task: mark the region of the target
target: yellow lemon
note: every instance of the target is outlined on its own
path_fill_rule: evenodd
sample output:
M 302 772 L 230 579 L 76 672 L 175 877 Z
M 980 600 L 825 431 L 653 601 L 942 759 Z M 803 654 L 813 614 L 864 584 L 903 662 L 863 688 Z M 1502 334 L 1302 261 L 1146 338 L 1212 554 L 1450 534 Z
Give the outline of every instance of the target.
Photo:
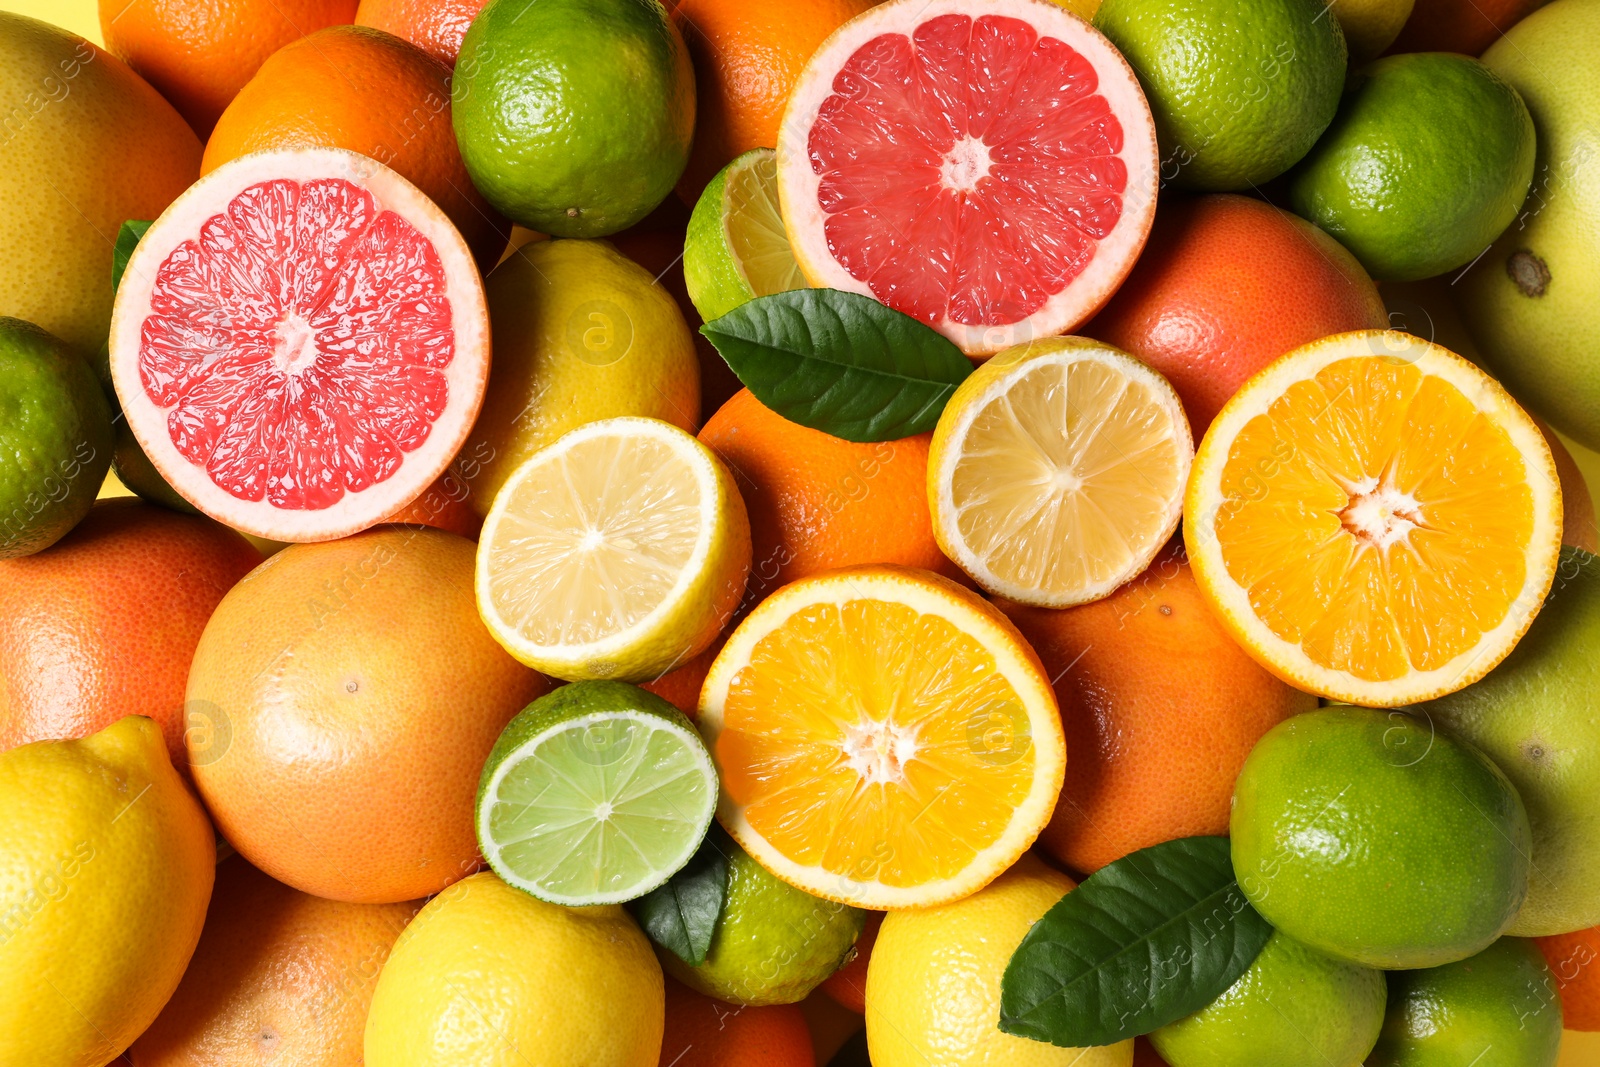
M 645 936 L 620 905 L 568 908 L 538 900 L 485 871 L 456 883 L 433 899 L 399 937 L 380 975 L 367 1020 L 364 1057 L 367 1067 L 460 1067 L 528 1067 L 658 1067 L 664 1022 L 664 984 L 661 969 Z
M 672 296 L 644 269 L 602 241 L 560 240 L 525 244 L 484 279 L 495 355 L 481 415 L 457 460 L 457 472 L 471 488 L 470 501 L 480 515 L 487 515 L 496 494 L 523 462 L 573 429 L 603 419 L 625 416 L 653 417 L 694 433 L 699 423 L 699 367 L 690 330 Z
M 1033 923 L 1075 886 L 1070 878 L 1046 866 L 1030 853 L 979 893 L 943 906 L 888 913 L 870 956 L 865 997 L 867 1037 L 873 1067 L 1130 1067 L 1133 1055 L 1133 1041 L 1086 1049 L 1064 1048 L 1005 1033 L 998 1028 L 1002 976 L 1012 954 Z
M 86 739 L 36 742 L 0 754 L 0 1063 L 61 1067 L 100 1067 L 118 1055 L 153 1021 L 178 984 L 198 942 L 214 880 L 215 846 L 210 823 L 171 765 L 160 730 L 148 717 L 128 716 Z

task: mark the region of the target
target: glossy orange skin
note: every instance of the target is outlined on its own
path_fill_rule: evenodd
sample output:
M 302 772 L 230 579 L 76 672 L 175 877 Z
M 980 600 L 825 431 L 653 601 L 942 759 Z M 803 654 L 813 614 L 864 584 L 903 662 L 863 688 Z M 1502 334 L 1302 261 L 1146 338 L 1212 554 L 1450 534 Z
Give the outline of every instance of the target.
M 355 24 L 380 29 L 405 39 L 450 66 L 454 67 L 464 35 L 475 17 L 486 5 L 489 0 L 361 0 L 355 15 Z
M 1541 420 L 1534 418 L 1551 450 L 1562 491 L 1563 507 L 1563 543 L 1581 548 L 1591 553 L 1600 553 L 1600 532 L 1597 528 L 1595 509 L 1584 475 L 1570 452 L 1551 428 Z
M 689 49 L 695 70 L 698 115 L 692 156 L 678 187 L 679 194 L 692 205 L 715 174 L 736 156 L 758 147 L 774 148 L 787 99 L 810 56 L 836 28 L 875 5 L 878 0 L 680 0 L 675 4 L 667 3 Z
M 769 1006 L 738 1006 L 711 999 L 668 977 L 665 990 L 665 1023 L 659 1067 L 814 1067 L 814 1053 L 811 1035 L 799 1006 L 792 1004 Z
M 414 501 L 387 517 L 385 522 L 423 525 L 445 530 L 473 540 L 477 540 L 484 519 L 467 503 L 468 493 L 467 487 L 451 469 L 436 479 Z
M 474 543 L 458 536 L 421 526 L 383 526 L 334 542 L 289 546 L 236 587 L 217 609 L 195 653 L 188 686 L 189 703 L 218 724 L 209 736 L 192 730 L 189 739 L 195 782 L 221 834 L 249 861 L 280 881 L 317 896 L 360 903 L 390 903 L 429 896 L 478 868 L 472 808 L 483 763 L 506 722 L 549 687 L 549 680 L 517 663 L 495 642 L 478 617 L 473 590 Z
M 271 56 L 222 114 L 208 140 L 202 160 L 202 175 L 239 156 L 268 149 L 303 146 L 332 146 L 363 153 L 394 169 L 432 199 L 460 230 L 482 268 L 493 264 L 505 247 L 511 227 L 473 187 L 458 149 L 451 121 L 449 67 L 408 42 L 386 32 L 365 27 L 337 25 L 286 46 Z
M 1433 51 L 1448 51 L 1477 56 L 1497 40 L 1505 31 L 1550 0 L 1416 0 L 1412 12 L 1398 37 L 1386 53 Z
M 692 721 L 697 719 L 700 693 L 707 675 L 716 657 L 726 642 L 726 631 L 700 654 L 688 660 L 681 666 L 651 681 L 640 683 L 641 687 L 663 698 L 680 710 Z
M 864 928 L 855 945 L 855 956 L 850 962 L 823 981 L 819 988 L 844 1007 L 859 1014 L 865 1014 L 865 987 L 872 948 L 877 938 L 885 912 L 868 912 Z
M 420 908 L 422 902 L 369 905 L 323 900 L 284 886 L 235 856 L 221 863 L 200 943 L 176 992 L 153 1024 L 135 1043 L 129 1053 L 135 1067 L 361 1067 L 365 1019 L 378 975 L 396 938 Z
M 350 23 L 356 14 L 357 0 L 98 0 L 100 22 L 105 45 L 153 85 L 177 109 L 201 138 L 207 137 L 224 109 L 270 55 L 303 35 L 330 26 Z
M 1328 335 L 1351 330 L 1388 327 L 1388 314 L 1374 284 L 1354 258 L 1333 239 L 1309 223 L 1260 201 L 1234 195 L 1213 195 L 1194 198 L 1167 197 L 1161 202 L 1147 245 L 1136 266 L 1111 301 L 1080 332 L 1133 354 L 1166 376 L 1182 399 L 1197 443 L 1223 404 L 1256 372 L 1288 350 Z
M 1564 1029 L 1579 1031 L 1600 1031 L 1600 925 L 1566 934 L 1541 937 L 1534 939 L 1554 974 L 1562 1005 Z
M 1235 778 L 1256 741 L 1283 718 L 1317 708 L 1316 697 L 1294 690 L 1265 671 L 1234 642 L 1207 608 L 1179 547 L 1164 551 L 1146 572 L 1102 601 L 1058 611 L 1001 603 L 1039 655 L 1057 695 L 1071 759 L 1055 814 L 1039 839 L 1039 847 L 1069 868 L 1087 874 L 1139 848 L 1186 836 L 1226 834 Z
M 230 588 L 262 561 L 261 553 L 240 535 L 209 519 L 181 514 L 129 498 L 100 501 L 70 534 L 45 552 L 0 562 L 0 751 L 45 738 L 82 738 L 129 714 L 147 715 L 160 725 L 175 766 L 186 772 L 184 701 L 189 664 L 208 618 Z
M 872 563 L 900 564 L 953 575 L 956 569 L 941 553 L 933 536 L 926 496 L 926 468 L 931 434 L 878 443 L 851 442 L 790 422 L 765 407 L 747 390 L 741 389 L 706 422 L 698 437 L 729 466 L 745 500 L 752 531 L 753 557 L 744 606 L 752 606 L 784 584 L 828 569 Z

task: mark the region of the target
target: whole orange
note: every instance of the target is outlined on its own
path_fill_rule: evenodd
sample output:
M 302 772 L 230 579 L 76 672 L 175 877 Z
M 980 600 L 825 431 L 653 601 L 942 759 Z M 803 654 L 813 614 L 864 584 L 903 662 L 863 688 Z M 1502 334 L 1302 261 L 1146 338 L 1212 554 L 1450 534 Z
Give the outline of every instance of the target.
M 774 148 L 784 108 L 803 67 L 823 41 L 842 24 L 875 5 L 878 0 L 678 0 L 672 12 L 694 61 L 698 113 L 692 155 L 677 190 L 690 205 L 720 169 L 738 155 L 758 147 Z
M 405 39 L 453 68 L 460 49 L 462 39 L 476 16 L 489 0 L 362 0 L 355 15 L 355 24 L 380 29 Z
M 1565 934 L 1541 937 L 1535 939 L 1554 975 L 1562 1004 L 1564 1029 L 1579 1031 L 1600 1031 L 1600 927 L 1592 927 Z
M 1497 40 L 1505 31 L 1550 0 L 1416 0 L 1411 15 L 1387 53 L 1437 51 L 1455 52 L 1476 56 Z
M 1294 690 L 1268 673 L 1239 647 L 1210 613 L 1178 545 L 1161 554 L 1146 572 L 1102 601 L 1063 610 L 1040 609 L 1005 603 L 1001 605 L 1033 646 L 1053 681 L 1072 760 L 1053 818 L 1038 840 L 1042 849 L 1074 870 L 1089 873 L 1137 849 L 1185 836 L 1227 834 L 1235 778 L 1256 741 L 1285 717 L 1317 708 L 1317 698 Z
M 202 138 L 206 137 L 228 104 L 271 54 L 296 39 L 325 27 L 350 23 L 356 12 L 357 0 L 98 0 L 100 23 L 105 44 L 167 98 Z
M 423 525 L 445 530 L 476 541 L 484 519 L 467 503 L 468 489 L 456 473 L 451 469 L 436 479 L 414 501 L 387 517 L 386 522 Z
M 711 999 L 667 977 L 665 993 L 665 1025 L 659 1062 L 662 1067 L 814 1067 L 813 1041 L 804 1017 L 798 1005 L 738 1006 Z
M 175 766 L 186 769 L 184 698 L 190 662 L 208 619 L 228 590 L 262 560 L 261 554 L 240 535 L 204 517 L 183 515 L 126 497 L 97 502 L 74 530 L 50 549 L 32 556 L 0 561 L 0 751 L 41 739 L 86 737 L 130 713 L 149 717 L 160 725 Z
M 477 868 L 473 804 L 481 768 L 502 728 L 525 705 L 548 689 L 548 680 L 517 663 L 495 642 L 479 618 L 473 592 L 475 545 L 460 536 L 421 526 L 383 526 L 338 541 L 290 546 L 263 564 L 222 601 L 202 636 L 189 674 L 190 758 L 195 780 L 221 834 L 250 862 L 290 886 L 330 899 L 377 904 L 433 894 Z
M 414 45 L 391 34 L 366 27 L 336 26 L 314 33 L 275 52 L 240 91 L 215 125 L 202 159 L 202 175 L 241 155 L 275 148 L 314 145 L 340 147 L 365 154 L 394 169 L 418 187 L 448 215 L 485 269 L 497 260 L 509 237 L 509 224 L 491 208 L 471 182 L 458 149 L 451 120 L 450 68 Z
M 1563 507 L 1563 543 L 1581 548 L 1591 553 L 1600 553 L 1600 531 L 1597 526 L 1594 504 L 1582 471 L 1571 453 L 1553 430 L 1539 419 L 1534 418 L 1551 450 L 1562 491 Z
M 745 501 L 752 530 L 753 557 L 745 603 L 752 606 L 783 584 L 829 569 L 868 563 L 887 563 L 955 573 L 935 543 L 926 497 L 926 471 L 930 434 L 876 443 L 849 442 L 786 420 L 761 404 L 747 389 L 741 389 L 707 421 L 698 436 L 731 468 Z
M 699 698 L 704 681 L 716 657 L 725 642 L 725 637 L 719 637 L 698 655 L 686 661 L 680 666 L 650 681 L 641 683 L 641 687 L 663 698 L 676 707 L 692 720 L 697 719 Z
M 179 986 L 158 1017 L 129 1051 L 135 1067 L 237 1067 L 269 1063 L 277 1067 L 361 1067 L 366 1014 L 380 970 L 395 940 L 420 907 L 420 903 L 354 904 L 321 899 L 284 886 L 235 856 L 221 862 L 199 945 Z
M 819 988 L 844 1007 L 859 1014 L 865 1014 L 865 987 L 870 956 L 885 914 L 881 912 L 868 912 L 863 930 L 854 946 L 854 955 L 850 962 L 823 981 Z
M 1257 371 L 1292 348 L 1334 333 L 1387 326 L 1388 314 L 1373 282 L 1350 253 L 1312 224 L 1263 202 L 1236 195 L 1163 199 L 1144 252 L 1118 293 L 1081 332 L 1132 353 L 1167 377 L 1181 397 L 1197 443 L 1222 405 Z

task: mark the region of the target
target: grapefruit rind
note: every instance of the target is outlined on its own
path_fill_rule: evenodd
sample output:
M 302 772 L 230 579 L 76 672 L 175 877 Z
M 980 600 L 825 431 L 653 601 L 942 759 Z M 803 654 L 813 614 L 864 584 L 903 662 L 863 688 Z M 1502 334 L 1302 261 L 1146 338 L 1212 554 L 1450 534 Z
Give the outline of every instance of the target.
M 958 875 L 910 886 L 889 886 L 876 879 L 852 878 L 819 865 L 802 864 L 785 855 L 752 826 L 724 783 L 718 800 L 717 820 L 752 857 L 774 876 L 812 895 L 860 908 L 880 910 L 930 906 L 956 900 L 978 891 L 1005 871 L 1029 848 L 1052 817 L 1064 779 L 1067 751 L 1055 695 L 1038 657 L 1006 617 L 974 593 L 930 572 L 892 565 L 868 565 L 831 571 L 791 583 L 770 596 L 740 623 L 716 658 L 703 684 L 696 723 L 725 784 L 727 777 L 717 746 L 724 729 L 727 693 L 760 641 L 809 607 L 875 599 L 902 605 L 947 621 L 978 642 L 993 656 L 1000 673 L 1027 707 L 1034 764 L 1030 788 L 995 841 L 978 852 Z M 896 841 L 882 842 L 892 851 Z
M 274 541 L 305 542 L 332 540 L 370 527 L 409 503 L 446 470 L 469 433 L 481 406 L 489 368 L 489 323 L 481 279 L 465 241 L 437 205 L 398 173 L 366 156 L 338 148 L 304 147 L 255 153 L 233 160 L 200 179 L 168 207 L 149 229 L 130 258 L 117 293 L 109 341 L 111 375 L 131 431 L 159 474 L 185 499 L 207 515 L 245 533 Z M 280 180 L 303 183 L 320 179 L 341 179 L 364 189 L 379 211 L 393 211 L 431 243 L 443 266 L 455 352 L 445 372 L 448 403 L 419 446 L 405 453 L 403 462 L 390 476 L 364 489 L 347 491 L 337 503 L 320 509 L 282 509 L 265 499 L 247 500 L 231 494 L 179 451 L 167 429 L 167 411 L 151 400 L 141 382 L 141 332 L 150 311 L 159 268 L 180 245 L 197 238 L 203 224 L 224 212 L 238 194 L 257 183 Z
M 743 595 L 751 557 L 749 525 L 743 502 L 731 474 L 707 447 L 686 432 L 661 420 L 638 417 L 620 417 L 591 423 L 569 432 L 519 465 L 496 496 L 479 536 L 474 585 L 480 614 L 492 634 L 513 657 L 543 673 L 569 681 L 595 679 L 646 682 L 672 670 L 710 646 Z M 503 577 L 497 557 L 514 535 L 509 527 L 522 487 L 576 448 L 601 437 L 648 440 L 668 447 L 697 485 L 698 527 L 694 547 L 660 601 L 632 624 L 597 640 L 582 642 L 542 642 L 531 637 L 496 603 L 496 590 Z M 608 495 L 599 487 L 583 486 L 595 492 L 589 517 L 594 518 Z M 607 590 L 624 596 L 629 590 Z
M 817 201 L 822 178 L 813 171 L 809 141 L 824 102 L 834 93 L 834 79 L 846 62 L 867 43 L 884 34 L 910 35 L 922 24 L 945 15 L 1012 17 L 1031 23 L 1040 36 L 1060 39 L 1089 60 L 1100 80 L 1096 91 L 1106 98 L 1125 138 L 1119 157 L 1128 169 L 1119 219 L 1110 235 L 1098 242 L 1091 262 L 1031 314 L 1013 323 L 965 324 L 945 316 L 929 323 L 973 357 L 986 356 L 1032 339 L 1066 333 L 1087 320 L 1107 302 L 1137 261 L 1153 223 L 1159 186 L 1159 153 L 1153 116 L 1135 73 L 1111 42 L 1081 18 L 1045 0 L 887 0 L 840 27 L 815 52 L 796 83 L 783 116 L 776 149 L 780 206 L 796 262 L 812 288 L 833 288 L 878 298 L 868 283 L 852 275 L 832 254 L 824 227 L 826 214 Z
M 1187 419 L 1178 396 L 1164 377 L 1136 359 L 1108 345 L 1085 338 L 1051 338 L 1017 349 L 1018 358 L 1001 365 L 998 359 L 985 364 L 957 389 L 933 435 L 928 476 L 928 492 L 935 536 L 942 551 L 986 591 L 1015 602 L 1039 607 L 1064 608 L 1102 599 L 1145 570 L 1178 528 L 1194 447 Z M 1176 446 L 1178 464 L 1158 525 L 1135 533 L 1131 541 L 1143 541 L 1124 567 L 1102 580 L 1073 588 L 1049 589 L 1019 584 L 996 573 L 988 558 L 978 553 L 959 528 L 954 490 L 955 471 L 964 458 L 963 446 L 975 420 L 995 403 L 1003 401 L 1020 378 L 1047 364 L 1063 367 L 1082 362 L 1098 363 L 1142 387 L 1149 401 L 1164 412 Z M 1058 548 L 1062 552 L 1083 551 L 1069 539 Z
M 1509 654 L 1533 621 L 1554 581 L 1562 538 L 1562 496 L 1553 457 L 1539 429 L 1504 388 L 1460 355 L 1412 335 L 1396 331 L 1368 330 L 1335 335 L 1294 349 L 1254 375 L 1224 407 L 1208 430 L 1196 454 L 1185 496 L 1183 538 L 1198 588 L 1236 641 L 1271 673 L 1294 687 L 1334 700 L 1375 708 L 1403 706 L 1456 692 L 1483 677 Z M 1412 671 L 1395 680 L 1370 680 L 1314 662 L 1299 646 L 1277 635 L 1256 615 L 1246 591 L 1229 574 L 1213 522 L 1222 503 L 1221 480 L 1234 441 L 1246 424 L 1265 411 L 1293 384 L 1310 378 L 1331 364 L 1354 356 L 1409 363 L 1451 385 L 1505 431 L 1524 461 L 1532 503 L 1533 531 L 1524 547 L 1525 579 L 1504 618 L 1472 647 L 1437 668 Z

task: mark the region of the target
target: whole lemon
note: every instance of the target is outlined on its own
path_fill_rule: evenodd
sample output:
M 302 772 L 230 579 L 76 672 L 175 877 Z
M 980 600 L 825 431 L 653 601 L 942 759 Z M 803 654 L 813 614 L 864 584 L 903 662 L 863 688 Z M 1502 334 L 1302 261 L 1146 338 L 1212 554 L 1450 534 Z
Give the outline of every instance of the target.
M 212 828 L 170 762 L 161 729 L 149 718 L 131 715 L 82 740 L 34 742 L 0 754 L 0 1063 L 61 1067 L 100 1067 L 118 1055 L 153 1021 L 178 984 L 198 942 L 213 884 L 216 853 Z
M 890 912 L 884 920 L 871 953 L 865 995 L 867 1041 L 873 1067 L 1129 1067 L 1133 1058 L 1133 1041 L 1086 1049 L 1060 1047 L 1001 1032 L 998 1026 L 1002 975 L 1013 953 L 1033 923 L 1075 886 L 1072 880 L 1027 853 L 1004 874 L 976 894 L 943 906 Z
M 365 1067 L 528 1067 L 657 1067 L 664 1025 L 664 979 L 645 935 L 621 906 L 570 908 L 543 902 L 484 872 L 455 883 L 425 906 L 397 941 L 380 975 L 366 1023 Z
M 456 466 L 477 513 L 487 515 L 495 494 L 523 461 L 573 428 L 606 418 L 636 416 L 660 419 L 693 433 L 699 423 L 699 371 L 692 335 L 675 301 L 647 271 L 602 241 L 560 240 L 525 245 L 489 274 L 485 283 L 490 313 L 494 358 L 482 412 Z

